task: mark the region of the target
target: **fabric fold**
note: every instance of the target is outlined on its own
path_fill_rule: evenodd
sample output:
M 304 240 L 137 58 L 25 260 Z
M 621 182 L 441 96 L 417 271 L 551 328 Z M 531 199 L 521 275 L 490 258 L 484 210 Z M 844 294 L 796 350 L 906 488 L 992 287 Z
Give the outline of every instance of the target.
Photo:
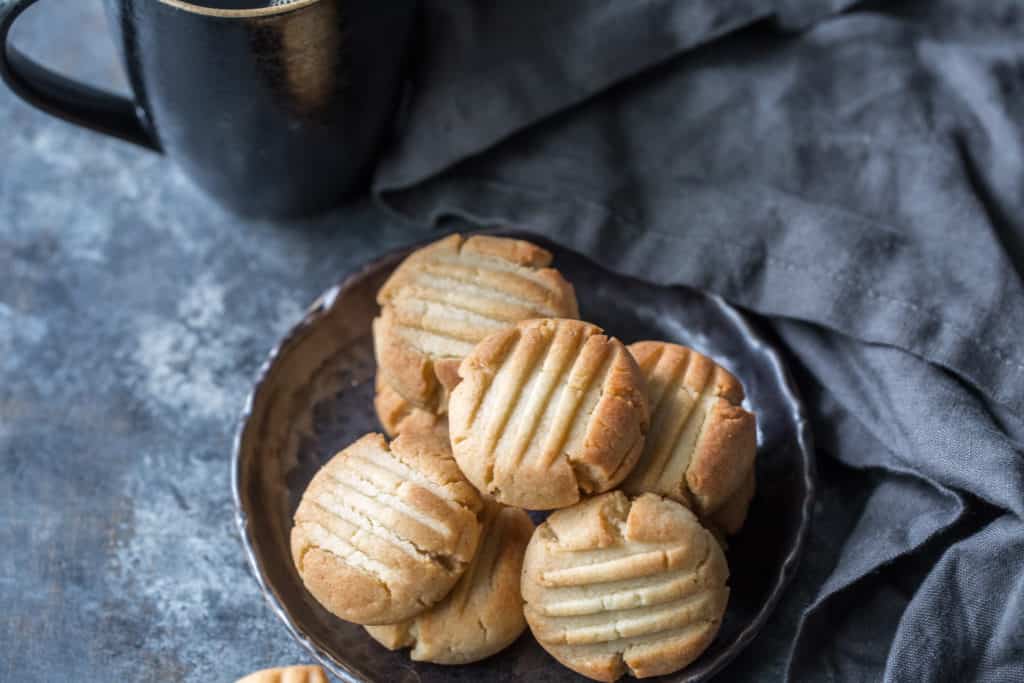
M 568 0 L 560 2 L 498 3 L 450 2 L 424 2 L 422 34 L 424 49 L 417 55 L 412 95 L 404 131 L 378 170 L 374 192 L 381 193 L 407 188 L 497 144 L 522 129 L 576 105 L 645 70 L 759 20 L 775 19 L 781 28 L 797 31 L 832 13 L 853 5 L 855 0 L 728 0 L 706 1 L 649 0 L 623 3 L 612 0 Z

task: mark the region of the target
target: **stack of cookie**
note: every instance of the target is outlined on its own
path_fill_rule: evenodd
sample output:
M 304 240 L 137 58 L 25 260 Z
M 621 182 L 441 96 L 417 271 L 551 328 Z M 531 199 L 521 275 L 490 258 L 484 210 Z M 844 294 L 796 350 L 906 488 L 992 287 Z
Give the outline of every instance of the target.
M 371 636 L 390 649 L 410 647 L 415 660 L 457 665 L 488 657 L 514 642 L 528 626 L 539 643 L 563 665 L 597 680 L 654 676 L 677 671 L 696 659 L 715 637 L 726 608 L 728 569 L 721 544 L 742 527 L 755 487 L 756 423 L 742 406 L 743 388 L 734 376 L 703 355 L 672 343 L 647 341 L 627 346 L 579 317 L 573 287 L 551 266 L 551 253 L 525 241 L 496 237 L 454 235 L 414 252 L 395 271 L 377 295 L 382 310 L 373 327 L 377 367 L 375 407 L 389 437 L 370 433 L 338 453 L 312 480 L 295 515 L 291 546 L 296 568 L 311 595 L 339 618 L 365 625 Z M 526 510 L 554 510 L 536 530 Z
M 482 339 L 519 321 L 535 318 L 578 318 L 578 309 L 573 287 L 551 267 L 551 253 L 524 241 L 484 236 L 463 237 L 455 234 L 414 252 L 398 267 L 377 294 L 381 312 L 373 323 L 374 347 L 378 366 L 376 408 L 386 432 L 396 434 L 406 418 L 420 425 L 443 425 L 450 392 L 459 381 L 458 370 L 461 361 Z

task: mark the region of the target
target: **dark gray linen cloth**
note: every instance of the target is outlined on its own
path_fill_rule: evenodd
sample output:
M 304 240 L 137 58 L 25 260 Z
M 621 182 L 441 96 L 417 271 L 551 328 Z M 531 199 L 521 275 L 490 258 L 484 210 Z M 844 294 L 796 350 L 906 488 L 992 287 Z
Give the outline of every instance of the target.
M 809 405 L 819 451 L 822 491 L 802 569 L 766 630 L 724 675 L 729 678 L 781 678 L 795 680 L 1024 681 L 1024 198 L 1024 3 L 994 0 L 864 3 L 822 0 L 469 1 L 428 0 L 413 95 L 401 133 L 376 173 L 373 190 L 383 205 L 434 225 L 454 217 L 531 229 L 588 255 L 609 268 L 654 282 L 702 287 L 742 307 L 777 335 Z

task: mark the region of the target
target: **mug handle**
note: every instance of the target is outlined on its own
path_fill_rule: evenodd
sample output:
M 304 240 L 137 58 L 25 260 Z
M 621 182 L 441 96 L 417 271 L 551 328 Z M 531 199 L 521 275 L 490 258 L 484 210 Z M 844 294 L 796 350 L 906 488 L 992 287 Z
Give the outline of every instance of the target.
M 26 101 L 42 110 L 75 124 L 131 142 L 160 153 L 160 147 L 153 135 L 146 129 L 136 112 L 136 103 L 131 99 L 114 95 L 64 77 L 30 59 L 8 42 L 9 32 L 18 16 L 36 0 L 0 0 L 0 76 L 12 90 Z

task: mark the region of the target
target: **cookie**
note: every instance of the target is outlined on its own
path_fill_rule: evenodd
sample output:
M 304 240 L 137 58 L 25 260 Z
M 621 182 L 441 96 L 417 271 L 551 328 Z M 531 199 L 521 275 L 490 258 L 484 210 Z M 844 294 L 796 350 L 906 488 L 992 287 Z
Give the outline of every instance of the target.
M 526 619 L 537 641 L 562 664 L 597 681 L 613 681 L 627 673 L 639 678 L 667 674 L 686 667 L 705 650 L 718 632 L 728 599 L 728 568 L 720 545 L 687 508 L 667 498 L 648 493 L 632 500 L 620 491 L 613 491 L 551 514 L 532 536 L 524 561 L 522 584 Z
M 754 485 L 746 482 L 753 472 L 756 452 L 756 417 L 741 406 L 744 395 L 742 385 L 734 376 L 707 357 L 689 348 L 664 342 L 644 341 L 629 346 L 645 377 L 651 416 L 650 430 L 641 459 L 621 487 L 631 496 L 648 491 L 669 497 L 691 508 L 702 518 L 713 519 L 731 499 L 737 508 L 723 514 L 727 533 L 734 533 L 742 523 L 749 499 L 740 488 L 746 485 L 751 498 Z
M 536 510 L 565 507 L 577 502 L 582 495 L 610 490 L 628 474 L 643 449 L 648 420 L 643 378 L 634 359 L 622 343 L 603 334 L 599 327 L 582 321 L 562 319 L 529 320 L 486 338 L 464 359 L 459 371 L 461 381 L 450 398 L 449 426 L 455 458 L 468 479 L 479 489 L 505 504 Z
M 447 419 L 445 415 L 438 415 L 415 406 L 400 396 L 384 379 L 379 372 L 376 378 L 376 386 L 374 404 L 380 423 L 390 438 L 402 432 L 411 430 L 432 432 L 444 439 L 448 439 Z
M 485 336 L 522 320 L 541 317 L 578 317 L 578 307 L 572 286 L 551 266 L 552 256 L 548 251 L 522 240 L 479 235 L 468 238 L 455 234 L 415 251 L 403 261 L 378 292 L 377 302 L 383 309 L 372 325 L 377 365 L 389 385 L 414 405 L 434 413 L 443 413 L 449 392 L 458 380 L 457 369 L 461 360 Z
M 412 647 L 410 655 L 413 660 L 445 664 L 463 664 L 480 660 L 497 653 L 515 641 L 526 628 L 520 589 L 520 577 L 524 552 L 535 527 L 525 511 L 488 501 L 485 508 L 482 541 L 474 559 L 451 593 L 439 604 L 408 621 L 399 624 L 364 627 L 372 637 L 389 649 Z
M 452 589 L 472 559 L 479 541 L 482 500 L 459 470 L 445 441 L 425 432 L 407 432 L 388 443 L 381 434 L 367 434 L 337 454 L 318 471 L 304 493 L 295 515 L 291 538 L 292 558 L 305 587 L 322 606 L 342 619 L 361 624 L 386 624 L 406 620 L 436 604 Z
M 750 504 L 756 492 L 756 474 L 752 468 L 750 473 L 738 489 L 711 517 L 708 521 L 711 525 L 720 530 L 727 535 L 737 534 L 742 528 L 747 517 Z
M 240 679 L 235 683 L 329 683 L 328 679 L 322 668 L 318 666 L 290 666 L 263 670 L 252 673 Z

